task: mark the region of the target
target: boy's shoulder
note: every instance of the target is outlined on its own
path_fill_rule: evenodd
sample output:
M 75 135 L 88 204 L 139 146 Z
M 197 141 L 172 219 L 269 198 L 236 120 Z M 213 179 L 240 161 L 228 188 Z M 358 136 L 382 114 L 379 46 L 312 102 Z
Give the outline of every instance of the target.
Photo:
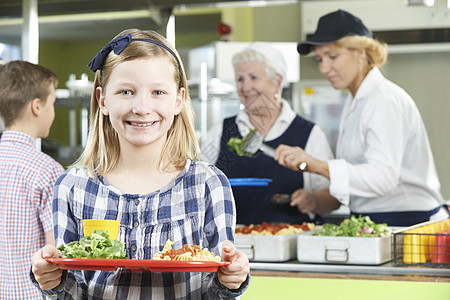
M 37 167 L 45 168 L 50 166 L 58 168 L 63 169 L 62 165 L 49 155 L 37 149 L 36 145 L 36 141 L 29 135 L 25 133 L 17 131 L 4 131 L 1 136 L 2 141 L 5 142 L 5 146 L 11 154 L 15 154 L 15 156 L 19 157 L 23 157 L 24 160 L 31 162 Z

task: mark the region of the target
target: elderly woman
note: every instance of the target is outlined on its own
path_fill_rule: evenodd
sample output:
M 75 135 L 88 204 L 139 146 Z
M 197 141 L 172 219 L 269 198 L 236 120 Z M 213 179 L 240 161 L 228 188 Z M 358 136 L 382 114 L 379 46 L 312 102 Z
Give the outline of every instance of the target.
M 350 92 L 342 114 L 335 160 L 320 160 L 306 148 L 281 145 L 276 151 L 276 159 L 283 165 L 294 169 L 299 162 L 307 162 L 308 171 L 330 179 L 330 194 L 343 204 L 349 205 L 353 214 L 367 215 L 377 223 L 385 222 L 392 226 L 406 226 L 430 220 L 448 216 L 448 211 L 442 207 L 443 201 L 439 191 L 440 186 L 426 130 L 416 105 L 409 95 L 401 88 L 384 77 L 379 69 L 387 60 L 386 45 L 372 38 L 372 34 L 360 19 L 345 11 L 338 10 L 320 18 L 316 31 L 310 40 L 299 43 L 298 52 L 303 55 L 313 52 L 319 64 L 319 70 L 336 89 L 346 89 Z M 306 206 L 309 199 L 304 199 Z
M 296 114 L 286 100 L 281 97 L 283 82 L 286 76 L 286 65 L 281 53 L 266 43 L 253 43 L 245 50 L 234 55 L 233 62 L 236 78 L 236 86 L 238 94 L 245 109 L 241 111 L 235 116 L 226 119 L 208 133 L 208 139 L 202 146 L 219 150 L 211 158 L 211 151 L 203 159 L 215 164 L 230 178 L 241 178 L 252 177 L 273 179 L 269 186 L 239 186 L 233 187 L 237 210 L 237 224 L 259 224 L 263 222 L 281 222 L 298 223 L 313 221 L 308 215 L 302 213 L 303 210 L 310 210 L 315 207 L 297 207 L 296 202 L 302 198 L 319 198 L 323 201 L 331 201 L 328 190 L 329 182 L 326 178 L 317 175 L 307 176 L 281 166 L 272 158 L 265 155 L 259 155 L 255 157 L 242 157 L 229 150 L 227 143 L 231 137 L 243 138 L 251 129 L 256 129 L 264 138 L 265 143 L 274 148 L 281 144 L 301 147 L 306 149 L 318 159 L 327 160 L 333 157 L 324 133 L 318 126 Z M 291 194 L 291 204 L 280 205 L 274 204 L 269 201 L 273 195 L 278 193 Z M 331 202 L 336 208 L 335 200 Z M 316 190 L 320 192 L 309 193 Z

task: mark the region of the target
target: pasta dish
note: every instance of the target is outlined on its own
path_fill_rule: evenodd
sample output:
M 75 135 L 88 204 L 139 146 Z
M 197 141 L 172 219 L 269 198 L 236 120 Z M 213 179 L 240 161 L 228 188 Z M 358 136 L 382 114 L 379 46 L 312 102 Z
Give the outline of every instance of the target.
M 236 234 L 240 234 L 263 235 L 287 235 L 299 233 L 306 231 L 312 230 L 316 227 L 314 223 L 308 223 L 304 222 L 302 225 L 296 224 L 283 223 L 279 224 L 271 224 L 264 222 L 262 224 L 258 225 L 251 224 L 236 228 L 235 231 Z
M 205 248 L 202 249 L 199 245 L 188 246 L 186 243 L 181 249 L 176 250 L 172 249 L 173 241 L 167 240 L 162 251 L 155 254 L 153 257 L 154 260 L 167 260 L 190 261 L 216 261 L 221 262 L 221 256 L 215 256 L 215 254 L 209 251 Z

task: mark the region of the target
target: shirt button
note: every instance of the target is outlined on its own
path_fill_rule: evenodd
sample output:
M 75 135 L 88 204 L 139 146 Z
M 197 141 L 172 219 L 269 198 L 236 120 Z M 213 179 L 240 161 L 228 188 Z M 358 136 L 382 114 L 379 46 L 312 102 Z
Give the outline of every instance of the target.
M 136 245 L 132 245 L 131 249 L 132 249 L 133 252 L 136 251 L 136 247 L 137 249 Z
M 140 204 L 140 200 L 136 200 L 135 203 L 136 207 L 137 206 Z
M 139 226 L 139 223 L 138 222 L 134 222 L 134 226 L 135 228 Z

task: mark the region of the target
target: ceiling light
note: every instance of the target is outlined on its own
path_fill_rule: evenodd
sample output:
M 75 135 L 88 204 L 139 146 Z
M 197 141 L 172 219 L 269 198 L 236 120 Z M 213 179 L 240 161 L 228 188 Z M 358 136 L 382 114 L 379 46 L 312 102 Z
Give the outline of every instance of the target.
M 412 6 L 419 6 L 417 5 L 432 7 L 430 6 L 434 6 L 435 1 L 433 0 L 407 0 L 407 5 Z

